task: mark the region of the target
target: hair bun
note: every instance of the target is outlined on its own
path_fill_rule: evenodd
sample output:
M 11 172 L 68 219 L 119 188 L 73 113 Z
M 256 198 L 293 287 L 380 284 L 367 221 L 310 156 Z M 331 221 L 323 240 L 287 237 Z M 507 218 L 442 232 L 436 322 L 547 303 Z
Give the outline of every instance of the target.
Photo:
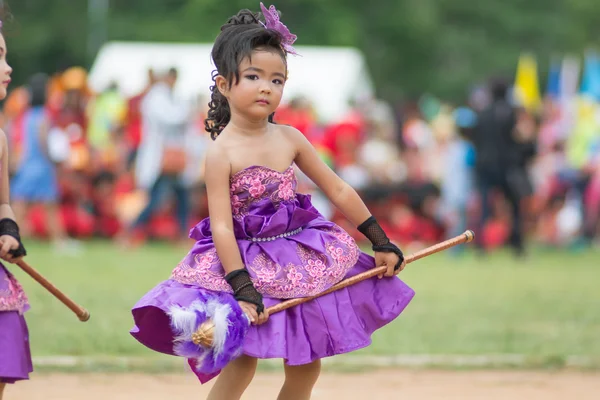
M 259 20 L 258 15 L 247 9 L 245 9 L 240 11 L 235 15 L 231 17 L 227 20 L 226 24 L 221 27 L 221 31 L 222 31 L 232 26 L 239 25 L 246 25 L 259 24 Z

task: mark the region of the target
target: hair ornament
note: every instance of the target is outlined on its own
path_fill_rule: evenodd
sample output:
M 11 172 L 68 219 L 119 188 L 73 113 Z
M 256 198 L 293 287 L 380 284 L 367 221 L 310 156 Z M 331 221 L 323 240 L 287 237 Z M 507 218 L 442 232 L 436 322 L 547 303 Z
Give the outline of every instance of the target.
M 297 36 L 291 33 L 287 27 L 280 20 L 278 12 L 273 4 L 267 9 L 262 2 L 260 4 L 261 10 L 265 20 L 265 24 L 261 20 L 260 22 L 265 28 L 277 31 L 281 35 L 282 39 L 282 46 L 287 53 L 291 54 L 298 55 L 298 54 L 292 45 L 293 45 L 297 38 Z

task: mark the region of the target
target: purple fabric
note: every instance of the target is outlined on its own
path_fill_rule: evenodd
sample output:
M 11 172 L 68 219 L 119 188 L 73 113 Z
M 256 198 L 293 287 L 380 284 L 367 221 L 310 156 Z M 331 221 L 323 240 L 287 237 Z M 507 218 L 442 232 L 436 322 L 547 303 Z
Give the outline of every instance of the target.
M 29 373 L 33 372 L 32 361 L 30 351 L 28 330 L 25 319 L 21 313 L 30 308 L 21 287 L 15 279 L 1 263 L 0 266 L 0 300 L 4 300 L 3 306 L 6 308 L 0 311 L 0 383 L 13 383 L 19 380 L 29 379 Z
M 30 351 L 28 330 L 24 316 L 17 311 L 0 311 L 0 383 L 13 383 L 19 380 L 29 379 L 29 375 L 33 370 L 32 361 Z M 9 291 L 9 277 L 11 282 L 11 295 L 6 297 L 17 298 L 12 292 L 15 288 L 15 282 L 14 277 L 10 276 L 7 270 L 0 263 L 0 293 Z M 28 305 L 19 308 L 28 309 Z
M 169 280 L 161 283 L 143 297 L 134 308 L 133 314 L 137 326 L 130 333 L 141 343 L 156 351 L 172 355 L 187 357 L 199 376 L 213 375 L 217 373 L 231 361 L 242 353 L 244 339 L 248 331 L 248 322 L 241 309 L 231 294 L 209 291 L 205 289 Z M 206 349 L 192 343 L 190 336 L 187 341 L 173 339 L 181 334 L 168 317 L 170 310 L 173 305 L 188 309 L 193 309 L 193 303 L 198 302 L 205 304 L 215 300 L 224 305 L 229 305 L 231 309 L 227 319 L 229 326 L 226 344 L 221 354 L 216 354 L 210 349 Z M 194 309 L 196 320 L 195 329 L 203 322 L 213 316 L 205 310 L 201 311 Z M 202 362 L 198 362 L 196 358 L 202 358 Z
M 263 293 L 265 306 L 269 307 L 287 298 L 302 297 L 301 287 L 324 290 L 339 281 L 373 268 L 375 264 L 372 257 L 359 251 L 349 235 L 336 225 L 324 219 L 313 207 L 308 196 L 295 194 L 295 180 L 288 170 L 279 172 L 263 167 L 251 167 L 232 177 L 232 203 L 240 201 L 238 213 L 234 210 L 234 226 L 244 226 L 236 234 L 240 251 L 257 289 Z M 371 334 L 396 318 L 413 298 L 415 292 L 398 278 L 373 278 L 273 315 L 265 325 L 250 326 L 243 342 L 243 354 L 259 358 L 282 358 L 290 365 L 302 365 L 321 358 L 349 352 L 368 346 L 371 342 Z M 219 292 L 231 291 L 222 280 L 224 271 L 216 254 L 210 233 L 209 222 L 201 221 L 190 233 L 197 242 L 190 252 L 176 268 L 171 279 L 161 282 L 141 299 L 132 309 L 135 325 L 130 333 L 144 345 L 156 351 L 174 355 L 173 342 L 174 336 L 167 313 L 172 305 L 188 307 L 195 301 L 204 299 L 208 291 Z M 289 231 L 302 226 L 302 231 L 295 235 L 264 242 L 250 242 L 242 237 L 264 237 Z M 202 383 L 206 382 L 219 373 L 203 374 L 197 371 L 195 359 L 188 359 L 189 363 Z M 244 196 L 244 192 L 258 187 L 253 196 Z M 286 193 L 292 182 L 293 195 Z
M 24 380 L 29 379 L 29 375 L 33 370 L 32 361 L 30 351 L 28 331 L 24 316 L 14 311 L 8 312 L 0 312 L 0 382 L 5 383 L 13 383 L 19 380 Z
M 196 363 L 196 369 L 202 373 L 211 374 L 222 369 L 233 359 L 241 355 L 243 342 L 248 330 L 249 325 L 248 320 L 232 294 L 203 290 L 197 292 L 196 302 L 192 304 L 192 309 L 187 306 L 183 309 L 187 310 L 185 327 L 177 325 L 171 316 L 171 327 L 176 336 L 175 344 L 173 350 L 176 355 L 188 358 L 197 358 L 201 360 Z M 225 331 L 226 340 L 223 347 L 217 350 L 215 346 L 208 348 L 194 344 L 191 334 L 196 331 L 206 320 L 214 320 L 217 313 L 217 303 L 222 317 L 215 324 L 215 331 L 219 330 L 218 325 Z M 190 314 L 194 317 L 191 323 Z

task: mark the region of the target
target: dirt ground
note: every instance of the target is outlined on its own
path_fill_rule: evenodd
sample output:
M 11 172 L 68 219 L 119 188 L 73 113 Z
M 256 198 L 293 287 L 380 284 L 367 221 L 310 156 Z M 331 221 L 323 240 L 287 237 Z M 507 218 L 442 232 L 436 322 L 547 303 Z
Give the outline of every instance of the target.
M 570 372 L 474 371 L 389 370 L 381 370 L 367 373 L 323 373 L 313 393 L 312 399 L 355 399 L 366 400 L 415 399 L 422 400 L 445 399 L 459 399 L 463 400 L 478 399 L 494 400 L 499 399 L 542 399 L 546 400 L 571 399 L 600 399 L 600 373 Z M 201 386 L 192 374 L 99 374 L 93 373 L 71 374 L 57 374 L 35 373 L 31 380 L 6 387 L 5 400 L 68 400 L 75 399 L 98 400 L 102 399 L 117 400 L 133 399 L 150 400 L 166 399 L 170 396 L 179 399 L 204 399 L 212 384 Z M 276 399 L 278 390 L 283 380 L 282 373 L 259 373 L 242 399 L 259 400 Z

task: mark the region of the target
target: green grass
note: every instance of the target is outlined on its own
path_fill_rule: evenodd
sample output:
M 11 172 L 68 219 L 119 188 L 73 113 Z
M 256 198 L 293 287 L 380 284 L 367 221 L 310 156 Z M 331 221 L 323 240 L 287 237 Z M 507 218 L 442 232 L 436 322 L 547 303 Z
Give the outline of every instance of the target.
M 401 317 L 392 323 L 390 328 L 379 331 L 369 352 L 377 354 L 395 353 L 406 354 L 521 354 L 529 356 L 556 356 L 577 355 L 599 357 L 600 352 L 600 292 L 597 287 L 600 282 L 599 253 L 574 255 L 565 253 L 541 253 L 533 255 L 527 262 L 516 263 L 509 254 L 499 254 L 484 260 L 472 256 L 460 261 L 441 256 L 422 260 L 407 268 L 401 277 L 416 290 L 417 295 Z
M 375 334 L 372 346 L 356 353 L 364 355 L 423 354 L 479 355 L 484 354 L 518 354 L 535 359 L 544 359 L 559 363 L 569 356 L 584 356 L 600 361 L 600 252 L 593 251 L 576 254 L 551 250 L 537 250 L 527 261 L 517 262 L 507 253 L 499 253 L 485 259 L 479 259 L 468 252 L 463 258 L 452 258 L 442 254 L 418 261 L 407 267 L 401 276 L 418 294 L 399 319 Z M 69 296 L 91 312 L 93 318 L 83 324 L 66 308 L 16 266 L 10 266 L 26 289 L 32 308 L 26 315 L 30 329 L 32 349 L 35 356 L 54 355 L 97 356 L 154 356 L 153 352 L 140 345 L 127 333 L 132 326 L 130 309 L 142 295 L 160 281 L 168 278 L 171 270 L 186 252 L 165 244 L 156 244 L 125 252 L 103 242 L 86 243 L 84 254 L 76 257 L 62 256 L 54 253 L 47 244 L 29 243 L 29 263 Z

